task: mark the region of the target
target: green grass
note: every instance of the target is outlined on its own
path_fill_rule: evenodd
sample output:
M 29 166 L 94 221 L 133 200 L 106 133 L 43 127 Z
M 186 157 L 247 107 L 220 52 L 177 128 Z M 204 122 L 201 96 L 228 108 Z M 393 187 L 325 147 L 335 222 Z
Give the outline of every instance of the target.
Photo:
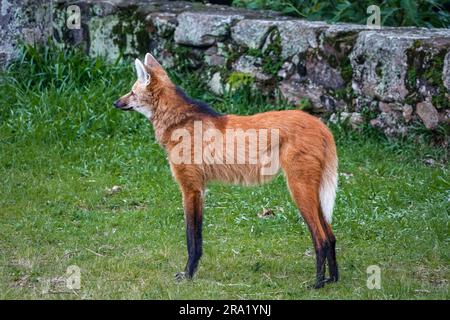
M 0 89 L 3 103 L 0 112 L 0 299 L 72 299 L 89 298 L 186 299 L 190 298 L 213 299 L 449 299 L 449 218 L 450 182 L 445 150 L 406 142 L 391 142 L 370 133 L 360 135 L 334 127 L 340 160 L 340 183 L 333 225 L 338 240 L 337 250 L 342 280 L 317 291 L 310 288 L 315 276 L 314 256 L 308 230 L 290 199 L 282 175 L 267 185 L 257 188 L 211 185 L 207 194 L 204 221 L 204 253 L 197 276 L 193 281 L 176 283 L 173 275 L 184 267 L 186 256 L 185 234 L 180 192 L 170 173 L 164 153 L 154 140 L 151 126 L 138 114 L 116 111 L 111 104 L 116 98 L 127 91 L 135 79 L 130 62 L 108 65 L 101 59 L 88 59 L 79 53 L 27 48 L 19 61 L 1 78 Z M 222 111 L 245 113 L 276 108 L 262 98 L 242 93 L 220 99 L 205 93 L 193 77 L 175 70 L 171 75 L 193 95 L 205 99 Z M 70 264 L 81 267 L 81 290 L 61 292 L 58 284 Z M 381 267 L 382 289 L 368 290 L 366 268 L 375 264 Z M 276 217 L 263 219 L 257 216 L 265 208 L 273 209 Z M 113 195 L 107 190 L 116 184 L 123 189 Z M 428 158 L 436 160 L 431 167 L 423 162 Z M 46 281 L 50 281 L 49 291 L 44 290 Z

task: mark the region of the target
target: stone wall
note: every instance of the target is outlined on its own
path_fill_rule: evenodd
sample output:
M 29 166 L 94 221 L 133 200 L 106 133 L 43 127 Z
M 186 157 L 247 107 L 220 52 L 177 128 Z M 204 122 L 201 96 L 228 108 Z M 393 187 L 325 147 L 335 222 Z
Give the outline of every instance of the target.
M 16 56 L 18 49 L 20 40 L 30 44 L 43 42 L 52 34 L 52 11 L 51 0 L 0 0 L 0 67 L 4 66 Z
M 90 55 L 104 55 L 112 60 L 121 55 L 135 57 L 150 51 L 168 68 L 185 67 L 197 72 L 207 88 L 219 96 L 242 85 L 252 85 L 263 93 L 274 98 L 280 95 L 290 103 L 334 121 L 347 121 L 354 127 L 366 124 L 380 129 L 390 136 L 404 136 L 416 128 L 449 133 L 450 115 L 450 29 L 386 28 L 379 30 L 368 29 L 362 25 L 313 22 L 287 17 L 271 11 L 251 11 L 222 6 L 203 5 L 198 3 L 139 0 L 129 1 L 69 1 L 59 0 L 54 2 L 53 10 L 54 38 L 61 43 L 82 46 Z M 82 19 L 81 30 L 71 30 L 67 28 L 67 6 L 74 3 L 80 6 Z

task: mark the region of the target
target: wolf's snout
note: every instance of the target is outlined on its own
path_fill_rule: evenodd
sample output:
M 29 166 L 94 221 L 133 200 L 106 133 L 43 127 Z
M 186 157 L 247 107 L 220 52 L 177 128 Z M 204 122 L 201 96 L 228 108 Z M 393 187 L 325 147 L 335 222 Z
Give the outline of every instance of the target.
M 127 105 L 119 99 L 120 100 L 116 100 L 113 104 L 116 108 L 123 108 Z

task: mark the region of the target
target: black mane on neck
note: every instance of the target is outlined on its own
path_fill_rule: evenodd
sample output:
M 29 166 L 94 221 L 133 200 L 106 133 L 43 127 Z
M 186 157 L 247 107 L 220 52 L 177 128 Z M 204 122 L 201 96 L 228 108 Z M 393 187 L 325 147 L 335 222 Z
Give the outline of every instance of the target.
M 176 92 L 186 103 L 191 105 L 196 108 L 198 112 L 206 114 L 212 116 L 218 116 L 222 115 L 220 113 L 216 111 L 206 103 L 202 101 L 196 100 L 189 97 L 181 88 L 177 87 L 176 88 Z

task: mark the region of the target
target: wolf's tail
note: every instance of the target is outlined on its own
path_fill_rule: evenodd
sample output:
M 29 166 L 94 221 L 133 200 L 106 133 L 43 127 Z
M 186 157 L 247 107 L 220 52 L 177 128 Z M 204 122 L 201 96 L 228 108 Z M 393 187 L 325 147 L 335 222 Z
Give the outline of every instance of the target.
M 336 195 L 338 175 L 337 171 L 338 165 L 336 150 L 335 146 L 333 141 L 329 147 L 326 154 L 325 161 L 325 165 L 322 174 L 319 192 L 320 203 L 323 215 L 327 223 L 331 224 L 333 211 Z

